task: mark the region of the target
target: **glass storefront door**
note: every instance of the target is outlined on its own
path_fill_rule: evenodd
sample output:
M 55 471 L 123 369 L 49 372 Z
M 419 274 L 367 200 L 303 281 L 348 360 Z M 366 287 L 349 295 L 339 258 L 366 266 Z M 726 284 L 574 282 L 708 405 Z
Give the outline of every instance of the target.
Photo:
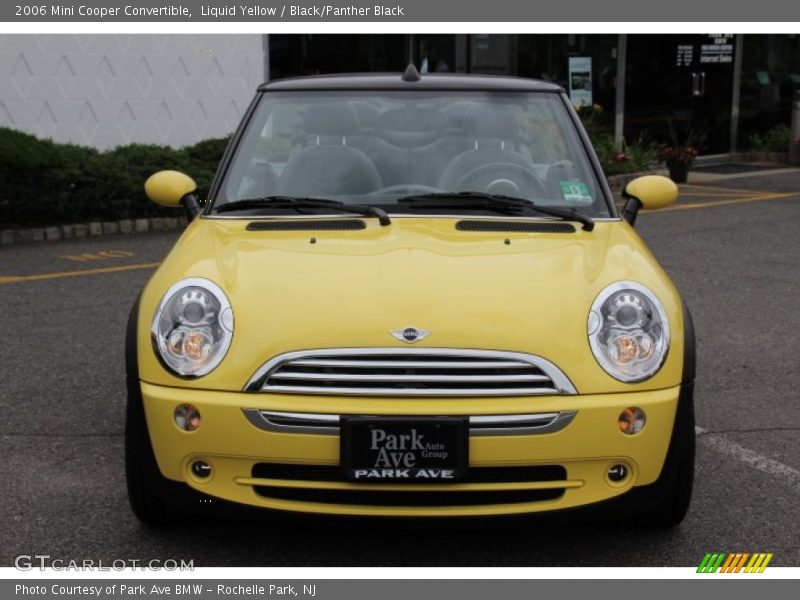
M 752 149 L 755 136 L 763 137 L 781 128 L 787 131 L 791 121 L 792 104 L 796 94 L 800 91 L 800 35 L 796 34 L 774 35 L 744 34 L 739 121 L 739 149 Z M 780 146 L 769 150 L 779 150 Z
M 369 72 L 402 72 L 408 64 L 407 36 L 397 35 L 305 34 L 301 35 L 279 34 L 270 34 L 268 38 L 269 47 L 270 79 L 279 79 L 287 77 L 336 73 Z
M 642 136 L 654 142 L 686 144 L 688 138 L 704 155 L 730 152 L 730 123 L 734 72 L 735 38 L 732 34 L 688 34 L 684 35 L 629 35 L 627 43 L 627 64 L 625 98 L 625 139 L 630 142 Z
M 445 34 L 416 34 L 411 36 L 412 55 L 416 66 L 420 73 L 444 73 L 456 71 L 456 36 Z

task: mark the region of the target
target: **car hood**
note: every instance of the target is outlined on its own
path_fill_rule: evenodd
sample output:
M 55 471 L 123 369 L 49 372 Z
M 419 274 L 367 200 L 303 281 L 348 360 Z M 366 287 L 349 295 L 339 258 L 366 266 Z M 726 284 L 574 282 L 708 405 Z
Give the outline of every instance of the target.
M 147 286 L 141 300 L 139 350 L 142 378 L 154 383 L 239 391 L 262 364 L 278 354 L 305 349 L 355 347 L 410 347 L 389 332 L 411 326 L 432 332 L 414 348 L 473 348 L 523 352 L 541 356 L 558 366 L 582 394 L 663 388 L 680 383 L 682 348 L 682 308 L 676 290 L 634 230 L 622 220 L 598 222 L 593 230 L 562 233 L 461 231 L 453 218 L 394 218 L 390 226 L 382 227 L 372 219 L 363 230 L 254 231 L 246 228 L 250 220 L 201 218 L 191 224 Z M 650 380 L 637 384 L 620 383 L 607 375 L 593 358 L 587 337 L 587 314 L 594 299 L 605 286 L 620 280 L 633 280 L 650 288 L 662 301 L 673 331 L 673 344 L 663 369 Z M 217 283 L 229 297 L 235 316 L 234 338 L 225 360 L 202 379 L 183 381 L 169 374 L 157 362 L 148 338 L 154 312 L 166 289 L 185 277 L 204 277 Z

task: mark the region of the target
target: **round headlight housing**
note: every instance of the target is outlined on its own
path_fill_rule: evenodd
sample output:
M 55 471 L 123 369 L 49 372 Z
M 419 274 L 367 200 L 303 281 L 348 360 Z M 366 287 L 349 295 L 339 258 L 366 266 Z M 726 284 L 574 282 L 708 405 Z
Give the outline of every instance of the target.
M 598 362 L 609 375 L 623 382 L 636 382 L 650 378 L 660 369 L 668 353 L 670 338 L 669 323 L 663 307 L 655 294 L 643 285 L 628 281 L 621 281 L 606 287 L 596 298 L 589 313 L 587 327 L 590 344 L 594 355 Z
M 234 323 L 232 310 L 226 295 L 215 283 L 203 278 L 188 278 L 173 285 L 164 296 L 154 316 L 151 332 L 155 351 L 164 366 L 174 374 L 184 378 L 196 378 L 207 374 L 219 364 L 226 354 L 232 340 Z

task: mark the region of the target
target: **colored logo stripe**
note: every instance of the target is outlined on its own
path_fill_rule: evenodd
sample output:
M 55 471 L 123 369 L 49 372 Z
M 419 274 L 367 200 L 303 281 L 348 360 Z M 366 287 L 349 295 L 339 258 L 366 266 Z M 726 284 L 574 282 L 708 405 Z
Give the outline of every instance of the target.
M 727 555 L 724 553 L 706 553 L 697 570 L 700 573 L 711 573 L 716 572 Z
M 773 556 L 773 553 L 706 553 L 697 569 L 697 573 L 715 573 L 718 571 L 721 573 L 738 573 L 742 571 L 745 573 L 763 573 Z

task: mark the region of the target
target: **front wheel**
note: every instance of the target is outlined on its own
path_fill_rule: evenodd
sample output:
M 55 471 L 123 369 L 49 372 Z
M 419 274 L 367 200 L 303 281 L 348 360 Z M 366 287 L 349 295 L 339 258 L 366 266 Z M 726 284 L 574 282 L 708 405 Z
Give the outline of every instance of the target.
M 139 521 L 150 526 L 162 526 L 175 523 L 179 512 L 177 500 L 182 495 L 181 484 L 164 478 L 161 474 L 155 459 L 149 437 L 140 398 L 129 397 L 126 416 L 125 445 L 125 460 L 127 488 L 129 501 L 132 511 Z
M 682 522 L 689 508 L 693 488 L 695 465 L 695 446 L 694 415 L 691 397 L 689 401 L 689 415 L 679 415 L 681 422 L 676 422 L 676 427 L 680 427 L 673 452 L 669 452 L 660 480 L 663 495 L 658 500 L 654 507 L 643 513 L 642 518 L 644 524 L 652 528 L 668 528 L 676 526 Z
M 161 526 L 175 524 L 188 508 L 199 502 L 199 496 L 185 484 L 167 479 L 161 474 L 154 455 L 146 421 L 139 379 L 136 346 L 139 301 L 137 300 L 131 312 L 127 326 L 126 357 L 127 398 L 125 433 L 125 463 L 128 497 L 132 511 L 139 521 L 150 526 Z

